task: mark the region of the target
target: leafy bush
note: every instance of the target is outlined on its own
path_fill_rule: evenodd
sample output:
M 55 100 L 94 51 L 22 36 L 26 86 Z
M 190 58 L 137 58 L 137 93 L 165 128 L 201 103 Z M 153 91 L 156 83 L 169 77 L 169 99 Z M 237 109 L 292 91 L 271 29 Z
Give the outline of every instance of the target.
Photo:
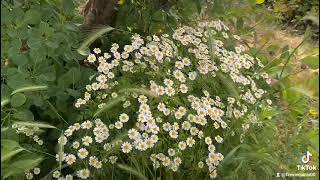
M 319 1 L 315 0 L 306 1 L 296 0 L 271 0 L 266 2 L 269 4 L 273 11 L 279 18 L 282 21 L 286 24 L 292 25 L 297 29 L 301 31 L 303 31 L 309 26 L 311 26 L 316 39 L 319 35 Z
M 8 0 L 1 3 L 2 14 L 1 89 L 2 124 L 1 129 L 1 178 L 6 179 L 49 179 L 62 176 L 68 179 L 88 176 L 89 170 L 91 179 L 183 179 L 206 179 L 217 176 L 221 179 L 273 179 L 277 172 L 296 171 L 296 165 L 303 153 L 307 150 L 313 153 L 312 163 L 317 165 L 318 153 L 318 131 L 317 86 L 318 54 L 316 49 L 305 55 L 300 64 L 294 63 L 296 49 L 274 46 L 263 49 L 246 44 L 246 39 L 254 30 L 255 25 L 272 19 L 266 18 L 268 13 L 263 8 L 256 8 L 256 1 L 217 0 L 213 1 L 199 0 L 120 1 L 116 27 L 101 27 L 83 42 L 79 27 L 83 20 L 75 13 L 76 3 L 68 0 L 31 2 L 19 0 Z M 101 47 L 90 50 L 91 42 L 101 38 Z M 301 79 L 299 66 L 310 73 Z M 217 21 L 216 17 L 223 19 L 225 23 Z M 242 37 L 238 42 L 239 36 L 233 36 L 234 32 Z M 256 91 L 251 97 L 249 91 Z M 188 125 L 194 126 L 190 132 Z M 264 81 L 271 82 L 271 87 Z M 134 134 L 141 134 L 133 139 Z M 88 55 L 87 59 L 80 55 Z M 271 56 L 268 51 L 274 51 Z
M 81 60 L 81 56 L 75 50 L 79 45 L 80 40 L 78 23 L 82 21 L 75 13 L 73 1 L 25 1 L 19 0 L 9 1 L 1 1 L 1 81 L 1 98 L 2 116 L 1 145 L 3 148 L 1 163 L 2 163 L 1 174 L 2 178 L 10 177 L 18 175 L 17 178 L 24 176 L 24 171 L 37 166 L 41 161 L 49 159 L 44 157 L 42 152 L 46 152 L 54 151 L 55 143 L 50 143 L 59 137 L 59 131 L 51 129 L 54 127 L 47 124 L 40 125 L 40 122 L 49 123 L 57 127 L 61 126 L 69 119 L 77 118 L 78 114 L 72 106 L 67 106 L 77 98 L 82 83 L 86 84 L 90 69 L 80 66 L 77 60 Z M 49 169 L 51 165 L 45 167 Z
M 217 167 L 224 158 L 223 154 L 228 153 L 235 146 L 227 146 L 244 142 L 247 131 L 252 128 L 261 128 L 259 118 L 261 109 L 268 109 L 273 101 L 264 97 L 268 95 L 263 88 L 267 88 L 268 77 L 266 73 L 256 74 L 255 70 L 263 67 L 259 60 L 254 58 L 245 52 L 245 47 L 237 42 L 240 37 L 229 32 L 229 28 L 220 21 L 201 22 L 194 27 L 184 26 L 174 30 L 173 34 L 154 35 L 144 38 L 137 34 L 133 35 L 131 44 L 125 45 L 121 49 L 117 43 L 112 44 L 110 52 L 101 52 L 100 48 L 95 48 L 85 61 L 96 66 L 99 73 L 93 82 L 86 86 L 86 91 L 83 98 L 78 99 L 74 106 L 87 109 L 88 120 L 82 123 L 76 123 L 65 129 L 64 136 L 59 138 L 59 143 L 64 146 L 64 154 L 57 154 L 57 160 L 67 164 L 78 172 L 74 173 L 68 168 L 64 171 L 80 178 L 105 178 L 115 162 L 120 169 L 131 169 L 124 164 L 133 163 L 137 160 L 142 161 L 146 170 L 150 168 L 150 171 L 139 172 L 134 174 L 145 179 L 153 177 L 162 172 L 174 171 L 181 178 L 189 176 L 203 178 L 210 177 L 214 179 L 217 175 Z M 54 176 L 59 177 L 60 171 L 55 171 Z M 223 142 L 229 143 L 225 146 L 219 144 Z M 264 171 L 259 176 L 268 172 Z

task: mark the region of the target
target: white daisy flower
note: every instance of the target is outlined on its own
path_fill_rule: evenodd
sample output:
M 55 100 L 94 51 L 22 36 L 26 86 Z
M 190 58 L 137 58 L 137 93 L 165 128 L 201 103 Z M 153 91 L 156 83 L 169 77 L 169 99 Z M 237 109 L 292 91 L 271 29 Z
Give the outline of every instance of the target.
M 89 153 L 85 148 L 82 148 L 78 150 L 78 157 L 81 159 L 83 159 L 87 157 Z
M 124 142 L 121 147 L 122 148 L 122 152 L 125 153 L 129 153 L 132 149 L 132 145 L 128 142 Z
M 77 176 L 82 179 L 86 179 L 90 177 L 90 171 L 87 169 L 81 169 L 83 170 L 79 170 L 77 173 Z

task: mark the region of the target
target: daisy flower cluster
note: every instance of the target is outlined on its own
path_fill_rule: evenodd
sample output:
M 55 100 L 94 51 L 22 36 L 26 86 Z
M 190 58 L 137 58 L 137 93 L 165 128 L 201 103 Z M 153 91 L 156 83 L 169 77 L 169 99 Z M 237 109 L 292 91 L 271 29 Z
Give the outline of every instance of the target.
M 33 179 L 35 175 L 36 176 L 39 175 L 41 170 L 39 169 L 41 168 L 35 167 L 31 172 L 30 170 L 25 172 L 25 176 L 27 180 L 28 179 L 29 180 L 29 179 Z
M 42 144 L 43 146 L 43 140 L 39 138 L 39 133 L 41 133 L 41 129 L 38 127 L 34 127 L 26 126 L 18 124 L 14 124 L 13 123 L 12 128 L 15 129 L 17 134 L 23 134 L 28 137 L 33 139 L 33 141 L 37 143 L 37 144 L 41 146 Z
M 266 91 L 259 87 L 267 86 L 270 81 L 266 73 L 256 73 L 255 70 L 263 66 L 260 60 L 248 54 L 246 48 L 240 42 L 240 37 L 233 34 L 229 28 L 220 20 L 201 22 L 194 26 L 182 26 L 178 28 L 171 34 L 154 35 L 144 38 L 137 34 L 133 35 L 131 43 L 120 48 L 119 44 L 112 44 L 110 50 L 105 52 L 96 47 L 85 61 L 95 64 L 99 73 L 93 82 L 86 86 L 84 97 L 76 100 L 75 107 L 95 107 L 99 111 L 112 105 L 111 109 L 104 109 L 114 112 L 118 115 L 112 118 L 77 123 L 71 126 L 65 131 L 64 136 L 59 139 L 59 143 L 69 148 L 69 152 L 63 155 L 57 155 L 57 159 L 65 161 L 69 165 L 77 165 L 77 170 L 74 176 L 84 179 L 89 178 L 93 171 L 103 168 L 106 163 L 114 164 L 122 156 L 135 152 L 144 152 L 144 155 L 149 156 L 150 163 L 155 169 L 164 168 L 174 171 L 196 165 L 202 172 L 204 168 L 211 179 L 218 176 L 217 167 L 224 158 L 223 153 L 229 152 L 219 152 L 219 147 L 224 141 L 224 134 L 231 129 L 229 125 L 237 121 L 242 123 L 243 133 L 249 130 L 251 124 L 259 124 L 256 112 L 259 104 L 272 104 L 266 97 Z M 226 77 L 234 85 L 236 93 L 230 93 L 224 85 Z M 124 132 L 127 134 L 122 139 L 115 142 L 111 139 Z M 78 161 L 88 162 L 89 166 L 82 166 Z M 111 153 L 106 157 L 103 153 L 118 151 L 118 154 Z M 61 172 L 56 172 L 56 178 L 61 177 Z M 115 103 L 123 103 L 123 106 L 114 106 Z M 78 130 L 77 137 L 73 134 Z M 100 147 L 101 151 L 94 150 Z M 187 159 L 193 159 L 192 163 Z

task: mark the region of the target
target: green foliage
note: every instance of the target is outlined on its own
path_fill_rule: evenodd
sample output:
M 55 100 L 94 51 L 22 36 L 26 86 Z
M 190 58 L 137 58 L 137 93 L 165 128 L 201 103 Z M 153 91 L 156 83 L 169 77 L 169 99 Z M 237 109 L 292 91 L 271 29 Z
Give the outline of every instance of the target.
M 270 0 L 266 3 L 271 7 L 273 11 L 283 23 L 288 24 L 290 24 L 295 28 L 301 31 L 305 31 L 308 26 L 311 26 L 313 32 L 316 39 L 319 35 L 319 1 L 317 0 L 310 0 L 306 1 L 296 0 Z
M 106 118 L 107 121 L 112 121 L 118 115 L 116 110 L 122 103 L 123 97 L 130 93 L 143 94 L 151 98 L 155 95 L 142 88 L 136 86 L 137 82 L 147 83 L 148 76 L 157 79 L 164 77 L 164 74 L 153 75 L 141 70 L 142 76 L 131 76 L 120 80 L 119 96 L 112 101 L 107 101 L 103 108 L 89 107 L 85 113 L 74 108 L 75 99 L 79 98 L 85 87 L 96 75 L 92 68 L 80 62 L 84 59 L 81 55 L 87 55 L 92 42 L 100 38 L 102 42 L 102 48 L 110 47 L 111 41 L 126 45 L 131 34 L 138 33 L 147 36 L 153 34 L 171 33 L 180 24 L 194 24 L 201 19 L 219 18 L 225 20 L 240 35 L 247 35 L 254 32 L 254 26 L 260 23 L 271 22 L 275 19 L 263 8 L 264 4 L 272 4 L 273 12 L 284 22 L 292 24 L 299 29 L 306 29 L 309 21 L 317 37 L 319 22 L 318 1 L 280 0 L 274 1 L 248 0 L 243 1 L 231 0 L 215 0 L 213 5 L 203 0 L 129 0 L 120 5 L 118 13 L 116 27 L 103 27 L 83 38 L 79 26 L 83 20 L 75 10 L 77 2 L 70 0 L 38 1 L 6 0 L 1 2 L 1 115 L 1 179 L 24 179 L 25 172 L 35 167 L 41 167 L 41 177 L 52 180 L 52 173 L 57 170 L 70 171 L 61 159 L 57 162 L 52 154 L 64 154 L 64 147 L 56 143 L 58 138 L 62 136 L 60 129 L 64 129 L 70 124 L 94 117 Z M 301 162 L 299 158 L 308 150 L 313 154 L 312 164 L 318 165 L 319 124 L 318 117 L 319 78 L 318 74 L 319 64 L 319 48 L 312 49 L 301 58 L 297 58 L 296 51 L 287 46 L 283 47 L 274 44 L 265 48 L 250 47 L 251 53 L 262 61 L 265 66 L 256 72 L 268 72 L 276 83 L 268 92 L 273 95 L 274 104 L 271 109 L 264 106 L 256 112 L 262 124 L 251 126 L 249 131 L 245 133 L 243 142 L 239 141 L 240 130 L 242 132 L 241 122 L 245 122 L 246 118 L 231 124 L 229 129 L 225 132 L 225 142 L 219 151 L 228 152 L 218 168 L 221 179 L 272 179 L 277 172 L 296 172 L 296 165 Z M 122 164 L 109 164 L 97 177 L 104 179 L 154 179 L 160 177 L 166 179 L 203 179 L 208 175 L 192 168 L 183 168 L 175 173 L 162 169 L 154 172 L 149 158 L 143 153 L 137 153 L 130 156 L 120 156 Z M 206 89 L 211 92 L 218 92 L 224 95 L 231 94 L 237 97 L 239 93 L 235 84 L 225 74 L 217 73 L 219 81 L 209 82 L 200 78 L 195 91 Z M 31 137 L 16 133 L 17 127 L 22 126 L 34 130 L 34 135 L 40 136 L 45 145 L 39 146 Z M 119 149 L 116 140 L 124 139 L 127 131 L 118 134 L 111 144 L 115 147 L 104 155 L 116 154 Z M 180 99 L 170 98 L 165 100 L 173 104 L 184 104 Z M 197 167 L 192 157 L 188 162 L 192 166 Z M 166 141 L 158 146 L 169 146 Z M 193 151 L 185 154 L 197 156 Z M 230 42 L 230 47 L 235 46 Z M 272 51 L 273 55 L 268 54 Z
M 51 132 L 58 131 L 56 127 L 63 126 L 66 122 L 63 117 L 73 120 L 75 111 L 71 105 L 79 93 L 82 83 L 86 83 L 88 78 L 91 74 L 90 68 L 80 67 L 78 61 L 83 58 L 76 50 L 79 46 L 81 39 L 79 24 L 83 21 L 75 10 L 76 6 L 74 2 L 69 0 L 49 1 L 39 1 L 7 0 L 1 2 L 1 103 L 2 111 L 1 128 L 6 130 L 1 132 L 2 136 L 1 141 L 1 145 L 6 145 L 8 141 L 19 144 L 19 148 L 11 149 L 7 154 L 3 154 L 2 159 L 4 162 L 1 169 L 3 178 L 10 177 L 23 177 L 25 171 L 30 170 L 44 160 L 46 162 L 47 158 L 43 158 L 39 152 L 48 151 L 54 151 L 57 137 L 53 135 L 50 138 L 45 136 L 40 138 L 45 144 L 41 146 L 39 145 L 29 146 L 35 143 L 32 139 L 34 135 L 40 136 L 44 132 Z M 24 127 L 28 129 L 34 129 L 34 134 L 30 138 L 22 134 L 18 135 L 14 133 L 16 127 Z

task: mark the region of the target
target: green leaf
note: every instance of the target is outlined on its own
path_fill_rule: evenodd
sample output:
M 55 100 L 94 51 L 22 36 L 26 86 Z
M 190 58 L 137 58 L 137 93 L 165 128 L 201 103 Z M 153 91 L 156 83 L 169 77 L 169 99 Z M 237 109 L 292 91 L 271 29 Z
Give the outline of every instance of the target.
M 303 58 L 301 61 L 302 63 L 307 65 L 312 69 L 319 69 L 319 56 L 310 56 Z
M 265 2 L 265 0 L 256 0 L 256 4 L 261 4 Z
M 13 114 L 13 118 L 20 120 L 28 121 L 32 121 L 34 120 L 34 116 L 32 112 L 26 109 L 22 109 L 24 110 L 21 110 Z
M 13 123 L 13 124 L 21 126 L 37 127 L 40 128 L 47 128 L 51 129 L 49 128 L 57 129 L 56 127 L 46 123 L 34 121 L 17 121 Z
M 40 91 L 49 89 L 48 88 L 48 86 L 44 85 L 32 85 L 34 86 L 30 86 L 22 87 L 13 91 L 11 94 L 12 95 L 17 94 L 15 93 L 27 92 Z
M 87 50 L 89 47 L 93 42 L 104 34 L 113 30 L 114 30 L 114 28 L 109 26 L 104 26 L 106 27 L 103 27 L 90 34 L 88 37 L 81 45 L 78 49 L 78 53 L 84 56 L 88 55 L 89 53 L 88 54 Z
M 26 96 L 24 94 L 20 93 L 17 93 L 12 96 L 10 101 L 12 106 L 14 107 L 18 107 L 23 105 L 26 101 Z
M 27 64 L 28 61 L 27 56 L 19 54 L 15 54 L 11 59 L 13 63 L 19 66 L 23 66 L 23 65 Z
M 40 22 L 41 18 L 41 14 L 39 10 L 33 9 L 31 9 L 27 11 L 24 16 L 24 22 L 28 24 L 38 24 Z
M 28 79 L 27 75 L 29 74 L 20 72 L 16 69 L 14 68 L 13 67 L 12 72 L 8 73 L 7 84 L 10 88 L 15 89 L 20 88 L 25 86 L 29 86 L 33 83 Z
M 41 47 L 42 39 L 38 34 L 34 35 L 31 35 L 27 41 L 28 46 L 32 49 L 32 50 L 37 49 Z

